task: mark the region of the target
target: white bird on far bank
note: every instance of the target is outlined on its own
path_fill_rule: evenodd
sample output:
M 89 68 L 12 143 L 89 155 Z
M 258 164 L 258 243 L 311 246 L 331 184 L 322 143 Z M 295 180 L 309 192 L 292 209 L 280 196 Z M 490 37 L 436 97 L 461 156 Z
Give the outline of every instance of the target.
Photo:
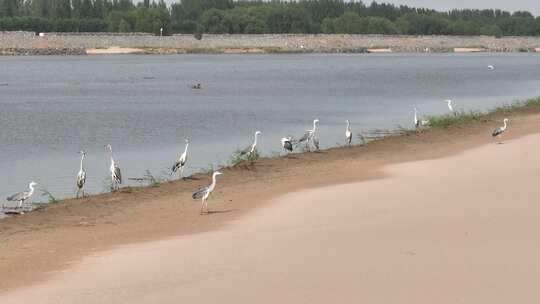
M 492 65 L 489 65 L 487 66 L 488 70 L 493 70 L 496 68 Z
M 348 120 L 346 120 L 347 125 L 345 133 L 346 143 L 349 145 L 351 145 L 352 141 L 352 133 L 350 125 L 350 121 Z
M 79 193 L 83 193 L 82 194 L 83 199 L 85 195 L 84 192 L 84 187 L 86 179 L 86 171 L 83 164 L 84 158 L 85 160 L 86 152 L 84 151 L 80 151 L 79 154 L 81 154 L 80 167 L 80 169 L 77 175 L 76 184 L 77 187 L 76 198 L 79 198 Z
M 212 182 L 209 186 L 201 188 L 192 194 L 192 199 L 197 199 L 201 198 L 201 209 L 200 213 L 203 214 L 204 209 L 206 208 L 206 213 L 208 213 L 208 208 L 207 199 L 214 189 L 216 185 L 216 178 L 217 176 L 222 174 L 221 172 L 217 171 L 215 171 L 212 176 Z
M 185 138 L 185 148 L 183 152 L 178 159 L 173 165 L 172 169 L 171 170 L 173 174 L 177 172 L 179 172 L 179 178 L 183 178 L 183 171 L 187 161 L 187 156 L 189 144 L 189 139 Z
M 495 129 L 492 133 L 492 136 L 493 138 L 502 137 L 503 133 L 505 132 L 507 128 L 507 124 L 508 120 L 506 117 L 503 121 L 504 125 L 500 127 Z M 499 143 L 501 143 L 500 141 Z
M 6 198 L 7 201 L 18 201 L 19 203 L 18 208 L 21 208 L 26 200 L 30 199 L 34 193 L 35 189 L 34 188 L 37 184 L 37 183 L 33 181 L 29 183 L 29 191 L 25 191 L 14 194 Z
M 306 142 L 306 145 L 309 151 L 310 148 L 310 144 L 311 142 L 318 151 L 319 147 L 319 143 L 318 136 L 317 130 L 318 132 L 318 128 L 319 119 L 314 119 L 313 124 L 313 128 L 306 131 L 302 137 L 298 140 L 298 144 L 303 143 L 301 142 Z

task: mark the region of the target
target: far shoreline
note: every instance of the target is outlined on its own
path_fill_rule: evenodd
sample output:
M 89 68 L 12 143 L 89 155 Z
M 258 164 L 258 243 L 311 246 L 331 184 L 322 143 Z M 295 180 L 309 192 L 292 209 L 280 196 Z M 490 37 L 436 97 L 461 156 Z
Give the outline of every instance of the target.
M 540 53 L 540 37 L 530 36 L 434 36 L 338 34 L 203 34 L 199 39 L 190 34 L 177 34 L 170 36 L 159 36 L 143 33 L 40 33 L 15 31 L 13 32 L 0 32 L 0 56 L 75 55 L 150 54 L 158 55 L 179 54 L 276 54 L 331 53 L 376 53 L 515 53 L 519 52 Z

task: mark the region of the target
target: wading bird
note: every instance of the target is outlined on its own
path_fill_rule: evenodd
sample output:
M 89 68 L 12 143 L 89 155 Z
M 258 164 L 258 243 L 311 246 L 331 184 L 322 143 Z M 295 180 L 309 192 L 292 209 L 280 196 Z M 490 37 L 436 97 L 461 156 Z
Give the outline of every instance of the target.
M 192 199 L 197 199 L 201 198 L 201 209 L 200 213 L 203 214 L 204 209 L 206 208 L 206 213 L 208 213 L 208 208 L 207 199 L 214 189 L 216 185 L 216 176 L 223 174 L 219 171 L 215 171 L 212 176 L 212 182 L 209 186 L 201 188 L 192 194 Z
M 346 120 L 347 125 L 345 133 L 346 143 L 349 145 L 351 145 L 352 141 L 352 133 L 350 125 L 350 121 L 348 120 Z
M 189 139 L 185 139 L 185 143 L 186 143 L 184 151 L 173 165 L 172 169 L 172 173 L 176 173 L 178 170 L 179 174 L 179 178 L 183 178 L 183 170 L 187 161 L 187 155 L 189 143 Z
M 507 124 L 508 120 L 506 117 L 503 121 L 504 123 L 505 124 L 501 127 L 496 128 L 492 133 L 492 136 L 493 138 L 502 137 L 502 134 L 506 131 L 507 127 Z M 500 141 L 499 143 L 501 143 Z
M 281 138 L 281 142 L 282 146 L 286 151 L 291 152 L 293 151 L 292 137 L 288 136 L 290 137 L 287 137 Z
M 117 190 L 119 189 L 121 184 L 122 184 L 122 178 L 121 171 L 119 167 L 114 160 L 113 155 L 112 148 L 113 147 L 109 144 L 105 146 L 108 150 L 110 153 L 110 159 L 111 163 L 110 168 L 111 177 L 112 187 L 113 190 Z
M 33 194 L 35 189 L 34 188 L 37 184 L 37 183 L 33 181 L 29 183 L 29 191 L 25 191 L 14 194 L 6 198 L 7 201 L 18 201 L 19 203 L 18 208 L 21 208 L 26 200 L 28 200 Z
M 84 198 L 84 187 L 86 179 L 86 171 L 84 168 L 83 162 L 86 155 L 86 151 L 80 151 L 79 153 L 81 154 L 80 169 L 77 175 L 76 183 L 77 187 L 76 199 L 77 198 L 79 198 L 79 193 L 82 193 L 82 197 Z
M 256 131 L 254 134 L 254 141 L 252 145 L 250 146 L 249 146 L 243 150 L 242 150 L 240 154 L 243 155 L 248 154 L 248 156 L 251 156 L 256 150 L 258 140 L 258 136 L 263 133 L 260 131 Z
M 314 143 L 313 144 L 318 151 L 319 147 L 319 142 L 318 137 L 317 128 L 319 121 L 319 119 L 315 119 L 313 122 L 313 128 L 309 130 L 306 130 L 306 131 L 302 137 L 298 140 L 298 144 L 305 142 L 306 142 L 306 146 L 309 151 L 310 147 L 310 143 Z

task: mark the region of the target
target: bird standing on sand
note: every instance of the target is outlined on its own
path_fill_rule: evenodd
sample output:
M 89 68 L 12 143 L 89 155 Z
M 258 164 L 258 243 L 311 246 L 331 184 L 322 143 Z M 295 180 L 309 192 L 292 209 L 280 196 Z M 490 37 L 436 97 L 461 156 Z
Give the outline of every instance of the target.
M 310 143 L 314 143 L 313 144 L 317 150 L 319 149 L 319 145 L 318 132 L 317 134 L 318 128 L 317 128 L 319 121 L 319 119 L 315 119 L 313 122 L 313 128 L 306 131 L 302 137 L 298 140 L 298 144 L 303 143 L 301 142 L 306 142 L 306 146 L 309 151 L 310 147 Z
M 114 160 L 113 156 L 112 147 L 109 143 L 106 147 L 109 150 L 110 154 L 110 159 L 111 163 L 110 168 L 111 177 L 112 187 L 113 190 L 117 190 L 119 189 L 121 184 L 122 184 L 122 178 L 121 171 L 119 167 Z
M 79 198 L 79 193 L 82 193 L 82 197 L 84 198 L 84 187 L 86 179 L 86 171 L 83 164 L 84 159 L 86 155 L 86 151 L 80 151 L 79 153 L 81 154 L 80 169 L 77 175 L 76 183 L 77 187 L 76 199 L 77 198 Z
M 25 191 L 14 194 L 6 198 L 7 201 L 18 201 L 19 203 L 18 208 L 21 208 L 26 200 L 28 200 L 33 194 L 35 189 L 34 188 L 37 184 L 37 183 L 33 181 L 29 183 L 29 191 Z
M 349 145 L 351 145 L 352 141 L 352 133 L 350 125 L 350 121 L 348 120 L 346 120 L 347 125 L 345 133 L 346 143 Z
M 216 176 L 223 174 L 219 171 L 215 171 L 212 176 L 212 182 L 209 186 L 201 188 L 192 194 L 192 199 L 197 199 L 201 198 L 201 209 L 200 213 L 203 214 L 204 209 L 206 208 L 206 213 L 208 213 L 208 208 L 207 199 L 214 189 L 216 185 Z
M 260 131 L 256 131 L 254 134 L 254 141 L 252 145 L 250 146 L 249 146 L 243 150 L 242 150 L 240 154 L 243 155 L 248 154 L 248 156 L 252 156 L 254 152 L 256 152 L 257 143 L 258 141 L 258 136 L 263 133 Z
M 502 134 L 506 131 L 507 127 L 507 124 L 508 120 L 506 117 L 503 121 L 504 125 L 501 127 L 497 128 L 492 132 L 492 136 L 493 138 L 502 137 Z M 501 143 L 500 141 L 499 143 Z
M 292 137 L 288 136 L 290 137 L 287 137 L 281 138 L 281 142 L 282 146 L 286 151 L 291 152 L 293 151 Z
M 172 169 L 172 173 L 177 173 L 175 172 L 179 171 L 179 178 L 183 178 L 183 170 L 185 165 L 187 161 L 187 155 L 189 143 L 189 139 L 185 139 L 185 143 L 186 143 L 184 151 L 173 165 Z

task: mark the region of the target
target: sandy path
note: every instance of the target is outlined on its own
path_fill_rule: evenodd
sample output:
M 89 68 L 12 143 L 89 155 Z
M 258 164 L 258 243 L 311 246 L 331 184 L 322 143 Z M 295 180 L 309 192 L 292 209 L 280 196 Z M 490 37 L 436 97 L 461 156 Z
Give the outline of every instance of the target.
M 279 197 L 275 202 L 242 217 L 220 230 L 159 241 L 127 246 L 85 258 L 82 262 L 42 283 L 14 290 L 0 296 L 0 303 L 217 303 L 327 303 L 331 302 L 368 303 L 534 303 L 540 300 L 535 280 L 540 276 L 540 243 L 538 239 L 540 208 L 535 198 L 540 196 L 540 188 L 537 184 L 540 167 L 540 135 L 531 135 L 502 145 L 490 144 L 451 157 L 398 164 L 385 167 L 388 178 L 301 191 Z

